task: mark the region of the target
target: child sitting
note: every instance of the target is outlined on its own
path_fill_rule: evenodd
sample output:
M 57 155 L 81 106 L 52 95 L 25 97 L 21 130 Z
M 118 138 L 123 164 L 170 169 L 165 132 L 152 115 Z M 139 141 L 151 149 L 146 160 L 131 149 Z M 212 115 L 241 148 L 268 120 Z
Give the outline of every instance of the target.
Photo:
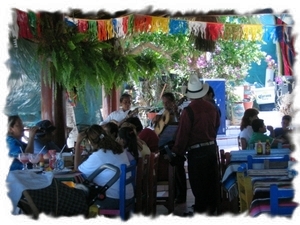
M 264 120 L 260 119 L 255 119 L 252 121 L 252 125 L 253 133 L 249 141 L 249 144 L 254 144 L 258 142 L 259 141 L 264 142 L 268 139 L 271 144 L 272 149 L 273 148 L 277 148 L 277 144 L 279 143 L 283 143 L 284 140 L 282 139 L 273 138 L 272 136 L 269 136 L 265 134 L 267 131 L 266 127 L 264 123 Z
M 274 137 L 277 138 L 281 138 L 285 140 L 284 143 L 285 144 L 289 144 L 290 142 L 290 136 L 292 129 L 290 127 L 291 121 L 292 119 L 290 115 L 284 115 L 282 118 L 281 125 L 283 126 L 274 129 Z

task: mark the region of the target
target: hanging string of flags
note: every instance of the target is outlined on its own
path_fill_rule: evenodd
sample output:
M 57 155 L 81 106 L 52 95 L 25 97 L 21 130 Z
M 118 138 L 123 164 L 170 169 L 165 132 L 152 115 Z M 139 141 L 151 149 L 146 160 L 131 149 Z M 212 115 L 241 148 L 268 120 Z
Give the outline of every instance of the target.
M 191 34 L 195 36 L 200 36 L 204 39 L 215 41 L 221 38 L 227 40 L 248 40 L 257 41 L 266 40 L 281 41 L 286 37 L 288 26 L 283 25 L 243 24 L 233 24 L 187 20 L 136 14 L 133 14 L 117 18 L 96 20 L 88 19 L 74 18 L 64 15 L 64 21 L 70 26 L 75 26 L 78 28 L 78 32 L 90 32 L 100 41 L 105 41 L 114 38 L 122 38 L 133 33 L 140 32 L 161 32 L 168 33 L 172 35 L 179 34 Z M 30 13 L 15 9 L 14 22 L 12 31 L 13 37 L 31 39 L 39 34 L 39 13 L 28 12 Z

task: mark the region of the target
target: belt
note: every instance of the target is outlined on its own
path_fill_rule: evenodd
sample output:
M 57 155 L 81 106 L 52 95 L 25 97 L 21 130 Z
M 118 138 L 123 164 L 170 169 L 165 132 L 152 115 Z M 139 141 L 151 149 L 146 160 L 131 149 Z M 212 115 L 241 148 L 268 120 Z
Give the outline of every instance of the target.
M 189 150 L 198 148 L 206 146 L 214 145 L 216 142 L 214 141 L 208 141 L 210 142 L 205 142 L 196 144 L 191 146 L 188 148 Z

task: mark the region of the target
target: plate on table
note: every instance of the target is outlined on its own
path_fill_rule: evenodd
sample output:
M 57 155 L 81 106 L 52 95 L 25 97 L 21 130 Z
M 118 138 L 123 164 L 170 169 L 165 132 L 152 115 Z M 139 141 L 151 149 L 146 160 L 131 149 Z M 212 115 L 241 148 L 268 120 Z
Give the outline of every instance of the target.
M 52 171 L 54 175 L 59 174 L 66 174 L 72 171 L 72 170 L 73 169 L 65 168 L 61 170 L 52 170 Z

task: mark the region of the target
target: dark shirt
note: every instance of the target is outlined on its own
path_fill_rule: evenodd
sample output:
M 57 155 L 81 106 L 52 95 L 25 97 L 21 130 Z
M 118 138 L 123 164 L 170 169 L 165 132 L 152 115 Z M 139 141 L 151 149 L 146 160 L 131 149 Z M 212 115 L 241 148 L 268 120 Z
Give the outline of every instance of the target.
M 274 130 L 274 134 L 275 138 L 284 139 L 284 141 L 285 139 L 284 144 L 288 144 L 290 143 L 290 139 L 291 131 L 287 130 L 285 130 L 282 128 L 275 128 Z
M 219 107 L 214 100 L 209 101 L 214 105 L 217 110 L 219 114 L 220 119 L 221 117 L 221 111 Z M 219 126 L 216 127 L 217 133 L 218 131 L 220 124 L 219 125 Z
M 60 152 L 62 150 L 52 141 L 50 141 L 45 144 L 44 144 L 36 137 L 35 136 L 34 143 L 34 153 L 39 153 L 44 154 L 48 153 L 49 150 L 56 150 L 56 152 Z M 44 146 L 45 146 L 45 147 L 42 152 L 40 152 Z
M 196 99 L 191 101 L 189 105 L 191 107 L 194 116 L 193 123 L 190 120 L 188 113 L 186 109 L 183 110 L 180 119 L 178 129 L 174 146 L 173 145 L 172 151 L 179 155 L 183 155 L 186 151 L 188 147 L 198 143 L 206 142 L 211 141 L 215 141 L 217 134 L 216 127 L 220 127 L 220 116 L 215 106 L 208 101 L 201 99 Z
M 151 152 L 158 152 L 158 145 L 159 139 L 157 135 L 154 131 L 149 128 L 145 128 L 138 134 L 139 138 L 146 142 L 146 143 L 149 148 Z
M 283 128 L 276 128 L 275 127 L 274 132 L 275 137 L 279 137 L 280 139 L 280 137 L 285 135 L 286 133 Z
M 221 117 L 221 111 L 219 107 L 214 100 L 209 101 L 214 105 L 219 113 L 220 119 Z

